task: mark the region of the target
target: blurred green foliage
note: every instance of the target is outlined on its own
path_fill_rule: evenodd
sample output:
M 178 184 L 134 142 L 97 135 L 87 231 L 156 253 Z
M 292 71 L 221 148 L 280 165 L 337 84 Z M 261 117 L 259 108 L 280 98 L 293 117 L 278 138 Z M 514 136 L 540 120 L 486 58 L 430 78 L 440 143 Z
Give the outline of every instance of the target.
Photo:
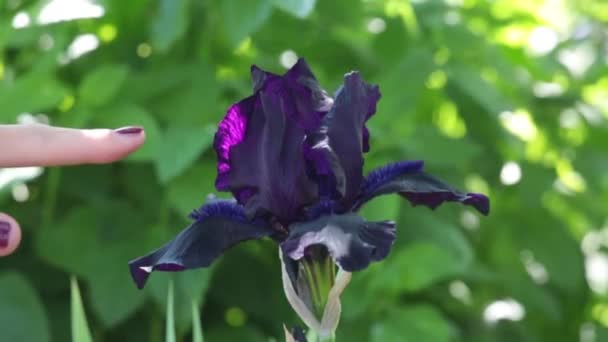
M 608 65 L 608 3 L 604 1 L 478 0 L 317 0 L 102 0 L 92 3 L 76 1 L 1 0 L 0 5 L 0 123 L 39 119 L 70 127 L 144 125 L 147 145 L 124 162 L 111 165 L 45 169 L 42 177 L 26 182 L 9 178 L 0 185 L 0 206 L 21 220 L 25 238 L 19 252 L 0 261 L 0 334 L 9 341 L 68 341 L 70 337 L 70 274 L 78 276 L 94 341 L 162 341 L 168 280 L 174 279 L 177 340 L 190 341 L 193 302 L 200 307 L 205 341 L 282 341 L 282 323 L 297 323 L 282 293 L 276 246 L 270 241 L 252 242 L 232 249 L 211 269 L 175 274 L 155 274 L 146 289 L 138 292 L 129 277 L 126 262 L 164 243 L 188 223 L 186 215 L 214 191 L 215 156 L 211 148 L 214 128 L 229 105 L 250 93 L 249 66 L 254 63 L 280 73 L 298 56 L 305 57 L 324 86 L 332 92 L 349 69 L 361 70 L 366 80 L 379 84 L 383 95 L 377 114 L 370 122 L 373 148 L 366 161 L 366 169 L 399 159 L 425 159 L 429 171 L 464 189 L 487 193 L 492 199 L 492 214 L 486 218 L 453 204 L 434 211 L 412 207 L 393 196 L 374 201 L 363 213 L 370 219 L 397 219 L 400 235 L 389 259 L 355 275 L 343 298 L 343 317 L 337 338 L 342 341 L 608 341 L 608 175 Z

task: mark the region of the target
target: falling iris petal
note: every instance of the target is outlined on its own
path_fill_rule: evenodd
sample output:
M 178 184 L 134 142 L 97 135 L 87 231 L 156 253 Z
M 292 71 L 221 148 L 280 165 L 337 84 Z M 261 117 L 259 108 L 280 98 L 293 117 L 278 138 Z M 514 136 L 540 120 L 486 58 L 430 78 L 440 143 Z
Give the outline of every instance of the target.
M 245 216 L 242 207 L 232 201 L 215 201 L 205 205 L 190 215 L 195 221 L 172 240 L 157 250 L 145 256 L 135 259 L 129 263 L 131 274 L 138 288 L 143 288 L 146 281 L 152 271 L 178 271 L 209 266 L 223 251 L 240 242 L 252 239 L 258 239 L 270 235 L 274 232 L 269 225 L 260 220 L 248 221 Z
M 285 241 L 280 244 L 284 253 L 294 260 L 298 260 L 304 257 L 306 249 L 315 245 L 322 245 L 326 247 L 332 257 L 341 268 L 350 272 L 366 268 L 370 262 L 384 259 L 388 255 L 396 236 L 395 225 L 392 221 L 376 222 L 368 222 L 356 214 L 351 214 L 322 216 L 316 220 L 293 224 L 289 228 L 289 235 Z
M 445 202 L 458 202 L 472 206 L 485 215 L 489 214 L 490 209 L 489 200 L 485 195 L 474 193 L 465 193 L 455 189 L 438 179 L 426 173 L 422 172 L 422 162 L 418 161 L 402 162 L 390 164 L 372 171 L 367 177 L 360 194 L 352 210 L 357 210 L 365 203 L 375 197 L 387 194 L 397 193 L 409 200 L 414 205 L 424 205 L 433 209 Z

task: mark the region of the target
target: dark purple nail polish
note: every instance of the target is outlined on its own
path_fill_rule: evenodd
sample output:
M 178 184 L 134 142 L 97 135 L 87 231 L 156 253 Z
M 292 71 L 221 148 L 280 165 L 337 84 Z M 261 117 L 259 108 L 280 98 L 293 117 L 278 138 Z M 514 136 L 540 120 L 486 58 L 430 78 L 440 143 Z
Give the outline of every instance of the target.
M 120 134 L 130 134 L 134 135 L 139 134 L 143 131 L 143 128 L 142 127 L 138 127 L 128 126 L 129 127 L 124 127 L 116 129 L 115 132 L 119 133 Z
M 4 248 L 8 247 L 10 231 L 12 226 L 8 223 L 3 221 L 0 221 L 0 248 Z

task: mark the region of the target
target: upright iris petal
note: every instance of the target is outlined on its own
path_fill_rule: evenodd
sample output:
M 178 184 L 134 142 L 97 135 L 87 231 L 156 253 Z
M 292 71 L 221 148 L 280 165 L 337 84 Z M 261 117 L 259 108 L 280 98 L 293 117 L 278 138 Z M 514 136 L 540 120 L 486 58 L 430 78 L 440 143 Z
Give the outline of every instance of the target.
M 309 151 L 308 156 L 318 173 L 324 177 L 328 172 L 328 168 L 332 170 L 333 182 L 334 187 L 340 192 L 342 205 L 348 208 L 358 194 L 363 178 L 362 174 L 363 164 L 363 152 L 369 149 L 368 132 L 365 123 L 375 112 L 376 104 L 380 97 L 379 87 L 366 84 L 357 72 L 351 72 L 344 77 L 344 84 L 337 92 L 334 105 L 328 114 L 323 119 L 320 128 L 313 134 L 308 137 Z
M 221 123 L 215 141 L 215 146 L 218 156 L 218 176 L 216 183 L 218 190 L 231 190 L 240 203 L 244 205 L 250 217 L 261 214 L 271 214 L 283 222 L 297 216 L 303 206 L 313 203 L 317 195 L 317 184 L 307 176 L 307 164 L 302 153 L 302 144 L 307 132 L 316 129 L 326 111 L 331 105 L 332 101 L 320 87 L 305 62 L 301 59 L 284 77 L 265 72 L 257 68 L 252 68 L 252 76 L 254 80 L 254 95 L 232 106 Z

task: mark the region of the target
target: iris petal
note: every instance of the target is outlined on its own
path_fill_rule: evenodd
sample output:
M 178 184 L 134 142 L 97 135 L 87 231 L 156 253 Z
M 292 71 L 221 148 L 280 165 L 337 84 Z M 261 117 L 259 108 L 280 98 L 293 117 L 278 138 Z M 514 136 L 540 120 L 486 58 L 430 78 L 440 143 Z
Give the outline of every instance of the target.
M 214 145 L 218 155 L 218 176 L 215 186 L 221 191 L 232 191 L 239 203 L 245 206 L 248 216 L 252 217 L 259 214 L 269 213 L 283 221 L 289 220 L 297 216 L 303 206 L 314 202 L 317 194 L 317 185 L 308 175 L 308 165 L 303 155 L 303 142 L 307 132 L 317 129 L 323 117 L 333 101 L 319 85 L 304 60 L 300 60 L 282 77 L 252 66 L 252 76 L 254 84 L 254 95 L 232 106 L 220 124 Z
M 361 189 L 361 192 L 357 200 L 352 209 L 354 211 L 358 210 L 363 204 L 375 197 L 387 194 L 397 193 L 409 200 L 412 205 L 424 205 L 433 209 L 445 202 L 459 202 L 467 205 L 471 205 L 484 215 L 488 215 L 490 208 L 489 200 L 485 195 L 474 193 L 465 193 L 455 189 L 442 181 L 426 173 L 422 172 L 422 162 L 418 161 L 408 161 L 390 164 L 372 171 L 368 176 Z
M 352 272 L 366 268 L 370 262 L 384 259 L 389 253 L 396 236 L 395 224 L 389 221 L 381 222 L 369 222 L 354 214 L 322 216 L 316 220 L 291 225 L 289 236 L 281 245 L 283 252 L 295 261 L 303 258 L 307 248 L 314 245 L 322 245 L 326 247 L 330 254 L 339 266 L 346 271 Z
M 236 244 L 245 240 L 258 239 L 270 235 L 274 232 L 266 222 L 259 221 L 249 222 L 245 217 L 242 207 L 231 201 L 215 201 L 205 205 L 190 215 L 195 221 L 172 240 L 157 250 L 147 255 L 131 261 L 129 265 L 132 277 L 139 289 L 143 287 L 147 279 L 152 271 L 178 271 L 208 266 L 227 249 Z
M 369 133 L 364 123 L 375 113 L 376 104 L 380 97 L 379 87 L 366 84 L 357 72 L 351 72 L 345 76 L 344 85 L 337 91 L 334 105 L 330 111 L 323 119 L 319 129 L 308 137 L 306 142 L 310 151 L 307 155 L 307 159 L 313 164 L 319 176 L 323 178 L 329 165 L 332 169 L 334 186 L 342 196 L 342 205 L 347 208 L 358 194 L 363 178 L 362 174 L 363 164 L 363 152 L 369 149 Z

